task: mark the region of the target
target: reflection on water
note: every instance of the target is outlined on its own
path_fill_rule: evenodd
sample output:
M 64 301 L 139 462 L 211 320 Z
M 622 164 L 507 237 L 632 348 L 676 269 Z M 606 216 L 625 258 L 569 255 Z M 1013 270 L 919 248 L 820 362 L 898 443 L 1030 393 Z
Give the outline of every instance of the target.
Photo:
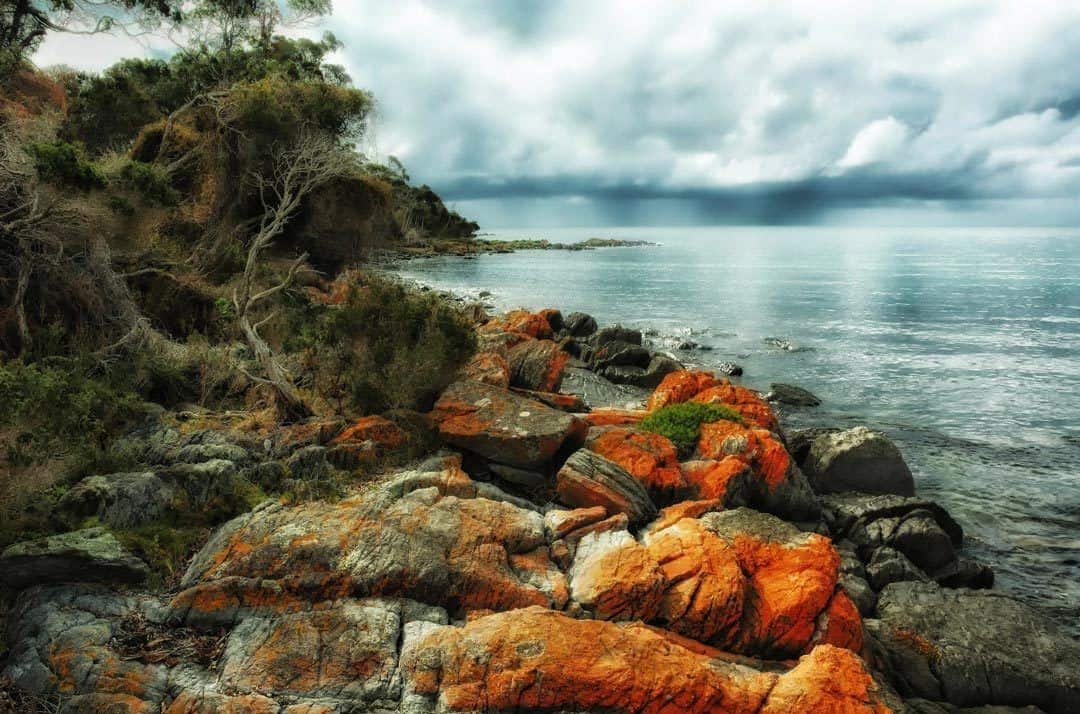
M 1025 230 L 783 229 L 739 228 L 675 229 L 631 229 L 502 233 L 506 237 L 543 237 L 566 242 L 594 236 L 647 239 L 663 245 L 587 252 L 533 251 L 468 260 L 432 259 L 407 263 L 400 272 L 438 287 L 468 293 L 490 290 L 498 307 L 556 307 L 589 312 L 602 322 L 622 322 L 672 335 L 703 331 L 693 339 L 716 349 L 693 355 L 701 364 L 736 359 L 747 369 L 744 382 L 763 389 L 772 380 L 805 385 L 824 399 L 823 408 L 785 415 L 790 425 L 866 423 L 895 437 L 916 474 L 920 492 L 940 500 L 966 526 L 971 553 L 994 564 L 1000 586 L 1040 605 L 1080 632 L 1080 259 L 1080 232 L 1056 229 Z

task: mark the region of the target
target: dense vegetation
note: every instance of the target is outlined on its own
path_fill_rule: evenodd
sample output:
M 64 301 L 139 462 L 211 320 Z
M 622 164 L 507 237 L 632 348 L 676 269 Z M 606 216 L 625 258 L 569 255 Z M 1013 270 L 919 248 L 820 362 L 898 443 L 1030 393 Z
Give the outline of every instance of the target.
M 701 425 L 722 420 L 744 423 L 743 417 L 735 410 L 725 405 L 694 402 L 685 402 L 667 406 L 648 414 L 641 423 L 641 429 L 666 436 L 678 449 L 683 456 L 687 455 L 695 449 L 699 438 Z
M 0 396 L 0 544 L 76 523 L 57 523 L 52 506 L 77 479 L 129 467 L 122 436 L 162 410 L 200 415 L 201 423 L 214 423 L 215 415 L 248 415 L 247 424 L 282 425 L 311 417 L 349 419 L 393 409 L 424 407 L 474 349 L 472 325 L 444 301 L 407 290 L 388 278 L 354 269 L 374 249 L 439 238 L 470 239 L 478 227 L 447 209 L 429 187 L 412 185 L 406 169 L 394 158 L 387 167 L 358 154 L 356 147 L 368 128 L 376 101 L 327 58 L 341 46 L 329 33 L 319 40 L 286 37 L 279 29 L 329 11 L 326 0 L 200 0 L 190 3 L 156 0 L 17 2 L 0 10 Z M 173 33 L 183 47 L 168 59 L 125 59 L 99 74 L 33 67 L 28 60 L 46 32 L 106 30 L 126 23 L 145 31 Z M 246 486 L 198 515 L 175 513 L 160 524 L 117 534 L 167 572 L 186 555 L 198 534 L 264 495 Z

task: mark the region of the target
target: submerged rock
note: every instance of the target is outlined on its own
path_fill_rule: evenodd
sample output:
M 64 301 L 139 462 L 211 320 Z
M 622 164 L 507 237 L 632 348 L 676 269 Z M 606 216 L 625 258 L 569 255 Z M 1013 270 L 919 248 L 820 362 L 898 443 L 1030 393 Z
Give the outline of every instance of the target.
M 1028 606 L 994 591 L 946 590 L 932 583 L 902 582 L 887 586 L 880 595 L 877 621 L 867 621 L 867 627 L 876 640 L 902 694 L 964 706 L 991 705 L 1036 706 L 1047 712 L 1080 712 L 1080 644 L 1064 634 L 1057 625 Z
M 820 398 L 804 388 L 793 385 L 782 383 L 772 383 L 770 386 L 770 391 L 766 396 L 767 401 L 797 406 L 815 407 L 821 404 Z
M 856 427 L 847 431 L 821 434 L 814 439 L 805 463 L 806 473 L 815 489 L 822 493 L 833 493 L 847 491 L 856 491 L 866 493 L 884 493 L 908 496 L 914 495 L 914 482 L 912 474 L 895 444 L 884 435 L 864 427 Z
M 134 583 L 142 582 L 149 575 L 149 569 L 144 562 L 130 553 L 113 535 L 103 528 L 93 527 L 11 545 L 0 554 L 0 580 L 7 588 L 18 590 L 34 585 L 63 582 L 101 582 Z

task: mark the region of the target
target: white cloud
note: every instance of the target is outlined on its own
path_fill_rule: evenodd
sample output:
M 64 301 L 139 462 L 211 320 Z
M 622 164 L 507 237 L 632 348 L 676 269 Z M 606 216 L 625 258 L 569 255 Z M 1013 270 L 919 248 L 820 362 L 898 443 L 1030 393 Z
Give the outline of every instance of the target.
M 897 157 L 903 149 L 910 135 L 910 130 L 905 124 L 891 116 L 871 122 L 861 129 L 854 137 L 845 154 L 836 164 L 841 168 L 854 168 L 876 163 Z

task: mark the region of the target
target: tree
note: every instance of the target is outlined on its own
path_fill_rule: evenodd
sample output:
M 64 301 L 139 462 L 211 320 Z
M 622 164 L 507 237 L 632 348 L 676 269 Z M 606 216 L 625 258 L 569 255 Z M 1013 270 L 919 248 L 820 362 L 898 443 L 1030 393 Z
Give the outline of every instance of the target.
M 273 286 L 260 290 L 255 285 L 267 250 L 285 230 L 290 220 L 300 208 L 304 199 L 320 186 L 333 179 L 346 175 L 355 170 L 355 158 L 339 146 L 334 138 L 322 130 L 304 127 L 293 144 L 275 148 L 269 172 L 253 172 L 248 178 L 256 187 L 262 208 L 261 216 L 249 225 L 254 232 L 248 244 L 246 261 L 240 282 L 233 294 L 233 303 L 241 331 L 265 377 L 256 379 L 269 385 L 273 390 L 285 415 L 292 417 L 308 416 L 310 412 L 297 391 L 291 377 L 274 355 L 269 345 L 259 333 L 259 328 L 275 316 L 273 311 L 256 321 L 254 315 L 263 303 L 289 287 L 297 271 L 309 256 L 305 253 L 292 262 L 285 277 Z
M 127 30 L 149 30 L 164 21 L 180 22 L 182 0 L 0 0 L 0 80 L 7 78 L 35 51 L 48 32 L 65 32 L 83 34 L 93 34 L 119 28 Z

